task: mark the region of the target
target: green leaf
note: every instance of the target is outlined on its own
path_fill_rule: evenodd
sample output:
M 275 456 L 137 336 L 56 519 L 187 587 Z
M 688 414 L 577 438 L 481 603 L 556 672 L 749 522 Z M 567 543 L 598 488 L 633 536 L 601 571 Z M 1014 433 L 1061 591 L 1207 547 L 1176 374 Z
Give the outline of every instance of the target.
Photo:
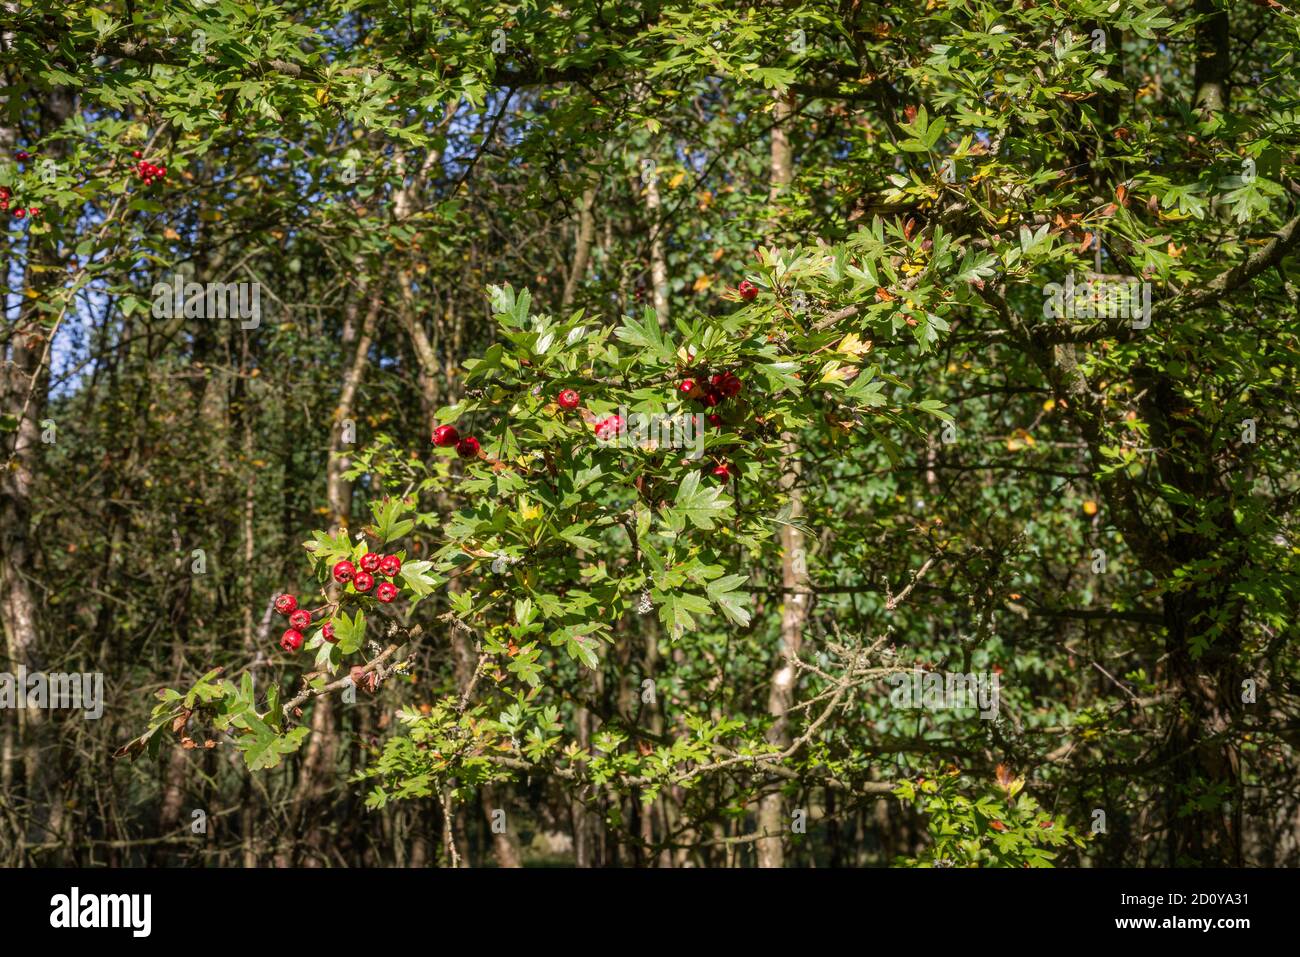
M 680 485 L 672 507 L 664 510 L 664 518 L 675 531 L 682 531 L 688 523 L 700 529 L 709 530 L 715 527 L 716 522 L 729 508 L 732 503 L 730 499 L 723 495 L 721 486 L 717 485 L 700 488 L 701 473 L 690 471 Z
M 640 323 L 632 316 L 625 317 L 622 325 L 615 333 L 616 337 L 634 347 L 648 350 L 660 361 L 668 363 L 673 361 L 673 347 L 664 337 L 655 312 L 652 308 L 647 307 L 643 312 Z
M 251 770 L 261 770 L 275 767 L 279 765 L 283 756 L 297 752 L 310 731 L 306 726 L 300 726 L 283 735 L 277 735 L 271 727 L 256 717 L 249 714 L 247 721 L 250 731 L 237 739 L 236 748 L 243 754 L 247 767 Z
M 335 633 L 337 640 L 337 646 L 342 655 L 351 654 L 360 650 L 364 646 L 365 632 L 365 612 L 358 609 L 355 618 L 351 618 L 344 612 L 340 611 L 334 616 Z
M 445 583 L 447 579 L 431 574 L 430 570 L 433 566 L 433 562 L 425 560 L 404 563 L 399 574 L 405 584 L 417 599 L 425 597 L 431 593 L 440 585 Z
M 746 584 L 748 580 L 746 576 L 734 574 L 718 579 L 708 584 L 705 591 L 710 601 L 721 609 L 728 619 L 743 627 L 748 625 L 751 617 L 749 610 L 741 606 L 740 602 L 749 600 L 748 593 L 736 592 L 740 586 Z

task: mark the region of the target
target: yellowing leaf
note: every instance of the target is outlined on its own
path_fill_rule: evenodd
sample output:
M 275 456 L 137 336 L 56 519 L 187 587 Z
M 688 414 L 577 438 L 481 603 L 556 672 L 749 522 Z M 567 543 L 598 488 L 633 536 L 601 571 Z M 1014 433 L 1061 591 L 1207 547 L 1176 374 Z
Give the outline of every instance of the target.
M 668 187 L 671 189 L 675 188 L 681 185 L 685 178 L 685 171 L 680 171 L 671 177 L 668 183 Z
M 705 274 L 701 274 L 694 282 L 692 288 L 694 292 L 699 293 L 709 288 L 713 280 L 712 276 Z
M 836 347 L 836 351 L 849 356 L 860 356 L 865 354 L 871 350 L 873 344 L 869 341 L 863 342 L 857 334 L 850 332 L 842 339 Z

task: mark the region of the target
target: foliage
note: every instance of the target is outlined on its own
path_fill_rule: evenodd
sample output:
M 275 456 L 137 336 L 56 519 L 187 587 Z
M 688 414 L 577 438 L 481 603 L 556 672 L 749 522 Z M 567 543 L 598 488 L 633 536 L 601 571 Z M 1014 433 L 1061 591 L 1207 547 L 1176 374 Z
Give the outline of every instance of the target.
M 6 318 L 0 384 L 0 606 L 10 662 L 107 675 L 107 720 L 23 723 L 2 768 L 29 810 L 0 824 L 5 861 L 119 861 L 123 837 L 174 839 L 180 806 L 234 807 L 231 830 L 174 852 L 182 862 L 419 862 L 519 858 L 522 833 L 569 833 L 578 864 L 902 863 L 974 865 L 1296 863 L 1296 451 L 1296 14 L 1282 3 L 937 0 L 881 4 L 688 2 L 509 4 L 480 0 L 418 4 L 18 1 L 0 49 L 7 90 L 0 176 L 11 206 L 40 212 L 7 220 Z M 922 674 L 999 676 L 996 718 L 966 707 L 898 707 L 889 682 Z M 176 284 L 258 283 L 258 316 L 158 309 Z M 333 566 L 375 552 L 402 559 L 394 603 L 332 580 Z M 314 612 L 303 652 L 282 655 L 269 600 L 288 591 Z M 479 456 L 429 444 L 436 424 L 480 439 Z M 740 392 L 708 407 L 713 377 L 730 375 Z M 167 168 L 153 184 L 137 175 L 140 158 Z M 103 780 L 123 797 L 101 815 Z M 1080 837 L 1101 808 L 1110 830 Z M 482 823 L 506 810 L 506 835 Z M 670 430 L 640 435 L 643 416 Z

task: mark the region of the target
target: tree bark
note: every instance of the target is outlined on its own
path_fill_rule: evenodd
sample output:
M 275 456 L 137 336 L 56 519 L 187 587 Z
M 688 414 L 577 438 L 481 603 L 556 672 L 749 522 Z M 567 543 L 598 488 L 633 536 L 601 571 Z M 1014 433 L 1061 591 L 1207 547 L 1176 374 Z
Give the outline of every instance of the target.
M 808 610 L 806 591 L 806 561 L 804 536 L 796 526 L 803 513 L 801 487 L 801 466 L 796 437 L 788 433 L 783 436 L 782 477 L 781 486 L 789 500 L 789 516 L 780 531 L 782 582 L 787 597 L 782 607 L 778 664 L 769 681 L 768 712 L 773 719 L 766 736 L 769 743 L 778 748 L 788 748 L 791 738 L 787 714 L 794 700 L 796 673 L 793 660 L 799 653 Z M 758 867 L 781 868 L 785 862 L 783 835 L 787 818 L 784 799 L 779 792 L 772 792 L 759 799 L 758 830 L 764 836 L 755 843 Z M 770 199 L 774 204 L 791 181 L 793 175 L 791 147 L 785 125 L 794 110 L 789 96 L 778 96 L 771 145 L 771 180 Z
M 594 183 L 583 191 L 582 201 L 571 269 L 567 277 L 562 297 L 562 306 L 567 307 L 572 305 L 577 289 L 587 272 L 595 231 L 594 205 L 596 196 L 596 187 Z

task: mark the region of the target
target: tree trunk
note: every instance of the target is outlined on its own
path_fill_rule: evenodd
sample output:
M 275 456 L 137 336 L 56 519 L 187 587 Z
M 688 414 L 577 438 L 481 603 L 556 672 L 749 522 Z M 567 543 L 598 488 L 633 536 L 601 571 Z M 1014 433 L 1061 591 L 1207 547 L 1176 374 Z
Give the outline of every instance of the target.
M 781 526 L 780 537 L 784 602 L 782 608 L 779 651 L 780 660 L 769 682 L 768 713 L 773 719 L 766 736 L 769 743 L 780 749 L 789 747 L 791 739 L 787 714 L 794 700 L 796 672 L 793 660 L 799 653 L 808 609 L 807 585 L 804 536 L 796 526 L 803 512 L 800 484 L 801 466 L 795 436 L 788 433 L 783 436 L 782 487 L 789 498 L 789 519 Z M 759 801 L 758 828 L 763 837 L 756 842 L 758 867 L 780 868 L 785 864 L 783 837 L 787 817 L 782 796 L 778 791 L 763 796 Z M 787 133 L 783 125 L 793 113 L 790 97 L 778 96 L 771 145 L 771 201 L 775 202 L 792 178 L 792 153 Z
M 651 262 L 652 298 L 655 311 L 660 326 L 666 328 L 669 321 L 669 280 L 663 233 L 666 225 L 661 216 L 662 202 L 658 187 L 658 167 L 652 167 L 645 186 L 645 200 L 651 238 L 650 258 Z
M 572 305 L 577 289 L 587 272 L 595 231 L 594 206 L 597 187 L 593 184 L 584 189 L 571 269 L 568 275 L 562 297 L 562 305 L 567 308 Z

